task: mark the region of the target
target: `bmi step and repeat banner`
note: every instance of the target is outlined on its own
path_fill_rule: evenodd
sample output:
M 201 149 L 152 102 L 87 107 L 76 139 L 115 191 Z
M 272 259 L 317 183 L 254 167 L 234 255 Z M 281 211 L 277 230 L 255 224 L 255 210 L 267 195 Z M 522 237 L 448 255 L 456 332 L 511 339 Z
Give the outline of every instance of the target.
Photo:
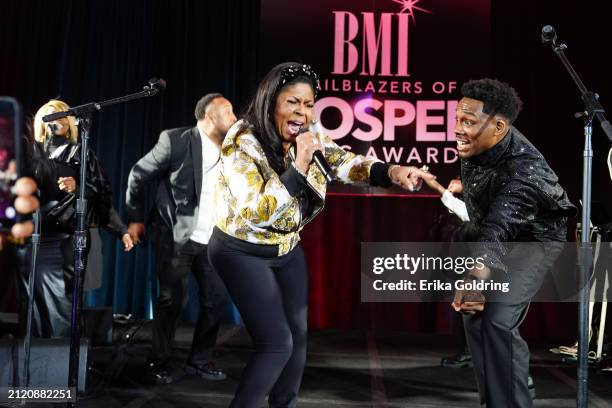
M 354 152 L 376 157 L 387 162 L 420 166 L 427 165 L 443 184 L 460 174 L 454 132 L 455 111 L 461 84 L 468 80 L 489 76 L 491 59 L 490 20 L 490 0 L 336 0 L 292 1 L 262 0 L 261 29 L 262 52 L 259 70 L 263 73 L 276 64 L 285 61 L 298 61 L 312 65 L 321 76 L 321 92 L 314 109 L 326 133 L 340 145 Z M 349 186 L 333 183 L 330 192 L 361 194 L 405 194 L 400 188 L 389 189 Z M 432 193 L 424 188 L 419 194 Z

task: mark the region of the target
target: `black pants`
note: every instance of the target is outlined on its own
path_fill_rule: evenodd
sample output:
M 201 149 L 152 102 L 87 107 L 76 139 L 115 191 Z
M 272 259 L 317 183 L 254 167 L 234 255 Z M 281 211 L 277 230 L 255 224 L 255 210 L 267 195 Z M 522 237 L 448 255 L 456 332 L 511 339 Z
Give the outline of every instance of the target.
M 159 295 L 155 304 L 154 313 L 152 349 L 151 359 L 158 363 L 165 363 L 170 358 L 178 318 L 187 298 L 188 292 L 189 274 L 193 273 L 198 286 L 199 314 L 195 329 L 190 353 L 188 361 L 192 363 L 205 363 L 211 360 L 220 325 L 220 320 L 224 307 L 227 302 L 227 291 L 223 283 L 208 261 L 207 246 L 193 241 L 188 241 L 175 253 L 172 231 L 166 227 L 156 226 L 153 231 L 153 239 L 156 258 L 156 269 L 159 281 Z
M 464 321 L 467 342 L 472 356 L 481 402 L 490 408 L 516 408 L 533 407 L 528 388 L 529 364 L 530 355 L 527 343 L 520 335 L 519 328 L 527 313 L 530 300 L 538 291 L 546 274 L 561 251 L 562 243 L 548 243 L 544 244 L 528 243 L 524 245 L 517 245 L 511 253 L 506 257 L 505 262 L 509 269 L 510 291 L 513 302 L 487 302 L 483 312 L 464 316 Z
M 299 246 L 282 256 L 268 258 L 247 253 L 229 246 L 220 238 L 215 230 L 209 244 L 209 259 L 219 273 L 236 305 L 255 344 L 255 353 L 249 361 L 244 371 L 231 407 L 260 407 L 266 395 L 269 395 L 269 407 L 295 407 L 306 359 L 307 324 L 308 274 L 303 249 Z

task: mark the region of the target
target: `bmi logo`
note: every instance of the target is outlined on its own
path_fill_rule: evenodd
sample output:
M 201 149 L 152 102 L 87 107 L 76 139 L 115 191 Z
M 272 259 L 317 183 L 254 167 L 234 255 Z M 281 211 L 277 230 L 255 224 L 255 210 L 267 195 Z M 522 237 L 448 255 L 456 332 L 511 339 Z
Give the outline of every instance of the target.
M 416 26 L 415 12 L 431 13 L 431 11 L 416 5 L 422 0 L 391 0 L 401 5 L 400 11 L 396 13 L 381 13 L 377 16 L 374 12 L 360 12 L 361 16 L 347 11 L 333 11 L 335 28 L 334 41 L 334 60 L 332 74 L 344 75 L 351 74 L 358 70 L 359 75 L 368 76 L 388 76 L 405 77 L 410 76 L 409 67 L 409 26 L 411 22 Z M 395 60 L 391 57 L 394 46 L 397 51 Z M 359 43 L 360 36 L 361 50 L 355 43 Z

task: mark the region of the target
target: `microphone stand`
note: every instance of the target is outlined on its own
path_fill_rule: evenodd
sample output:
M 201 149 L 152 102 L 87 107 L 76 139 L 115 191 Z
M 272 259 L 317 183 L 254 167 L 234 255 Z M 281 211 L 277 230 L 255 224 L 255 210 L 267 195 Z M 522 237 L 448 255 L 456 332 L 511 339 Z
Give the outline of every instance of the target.
M 29 387 L 29 378 L 30 374 L 29 369 L 31 346 L 31 331 L 34 296 L 37 258 L 40 244 L 41 228 L 40 222 L 41 218 L 41 214 L 40 209 L 37 209 L 33 215 L 34 231 L 31 238 L 32 251 L 31 254 L 31 265 L 29 273 L 27 288 L 28 300 L 26 322 L 26 330 L 24 340 L 24 356 L 23 379 L 23 383 L 26 388 Z
M 74 388 L 75 399 L 78 392 L 78 383 L 81 325 L 81 318 L 80 314 L 82 306 L 83 288 L 83 275 L 86 269 L 87 257 L 87 226 L 86 222 L 87 208 L 87 201 L 85 197 L 87 169 L 87 154 L 92 113 L 108 106 L 155 95 L 160 90 L 165 89 L 165 80 L 153 79 L 149 80 L 149 85 L 139 92 L 101 102 L 94 102 L 76 106 L 65 111 L 53 113 L 43 117 L 43 122 L 50 122 L 68 116 L 74 116 L 77 120 L 80 138 L 80 175 L 78 197 L 76 205 L 76 216 L 77 220 L 74 237 L 74 267 L 71 312 L 71 330 L 70 353 L 68 380 L 68 388 Z M 76 399 L 67 403 L 68 408 L 77 407 Z
M 579 329 L 578 352 L 578 366 L 577 370 L 578 386 L 576 403 L 578 408 L 588 408 L 588 366 L 589 328 L 589 311 L 590 289 L 589 282 L 593 259 L 592 246 L 590 240 L 591 191 L 592 181 L 592 163 L 593 153 L 591 140 L 592 140 L 593 121 L 595 117 L 599 120 L 602 128 L 612 142 L 612 127 L 605 117 L 605 111 L 599 101 L 599 95 L 588 90 L 565 55 L 566 45 L 562 43 L 557 44 L 555 29 L 550 26 L 545 26 L 542 31 L 542 40 L 545 45 L 551 45 L 553 51 L 559 58 L 580 91 L 585 110 L 575 114 L 575 118 L 582 118 L 584 122 L 583 178 L 582 200 L 581 239 L 578 259 L 579 275 Z

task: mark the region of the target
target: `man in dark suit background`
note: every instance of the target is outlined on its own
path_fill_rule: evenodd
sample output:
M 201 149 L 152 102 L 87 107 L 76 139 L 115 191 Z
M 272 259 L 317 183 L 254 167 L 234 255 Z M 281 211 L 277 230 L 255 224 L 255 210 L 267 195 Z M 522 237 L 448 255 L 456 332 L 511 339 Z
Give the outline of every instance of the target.
M 215 367 L 211 360 L 220 324 L 220 317 L 228 296 L 224 285 L 209 263 L 207 255 L 207 243 L 213 228 L 213 194 L 219 171 L 219 149 L 227 131 L 236 120 L 231 103 L 219 93 L 211 93 L 201 98 L 195 107 L 196 126 L 191 128 L 177 128 L 163 131 L 153 149 L 135 164 L 129 175 L 126 196 L 126 206 L 130 223 L 128 229 L 136 244 L 144 235 L 144 188 L 151 182 L 159 182 L 152 223 L 153 227 L 153 239 L 160 290 L 154 309 L 152 352 L 148 364 L 148 372 L 151 380 L 161 385 L 175 381 L 168 367 L 176 326 L 188 290 L 189 272 L 193 273 L 199 288 L 199 314 L 195 329 L 191 350 L 185 369 L 189 373 L 211 380 L 221 380 L 226 378 L 225 371 Z

